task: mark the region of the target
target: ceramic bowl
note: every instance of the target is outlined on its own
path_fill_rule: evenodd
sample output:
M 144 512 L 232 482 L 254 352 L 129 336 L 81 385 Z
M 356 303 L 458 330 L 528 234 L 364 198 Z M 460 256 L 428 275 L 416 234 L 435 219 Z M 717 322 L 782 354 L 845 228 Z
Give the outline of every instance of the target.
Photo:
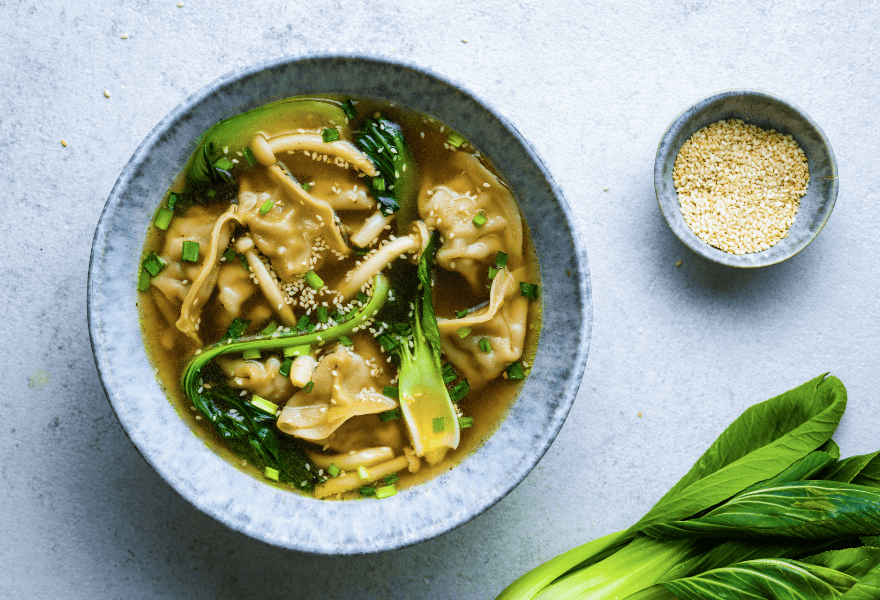
M 740 268 L 762 267 L 782 262 L 804 249 L 819 233 L 831 215 L 838 192 L 837 165 L 830 143 L 820 127 L 802 110 L 783 99 L 765 92 L 750 90 L 730 90 L 714 94 L 696 103 L 684 111 L 670 124 L 659 143 L 654 169 L 654 181 L 657 198 L 663 215 L 673 232 L 694 252 L 717 263 Z M 735 255 L 716 248 L 703 241 L 689 228 L 682 215 L 672 177 L 675 159 L 683 143 L 697 131 L 715 122 L 731 118 L 742 119 L 745 123 L 791 135 L 807 156 L 810 178 L 807 193 L 800 199 L 799 210 L 787 236 L 766 250 L 752 254 Z
M 233 529 L 273 545 L 316 554 L 339 555 L 375 552 L 403 547 L 440 535 L 476 517 L 511 491 L 539 461 L 559 431 L 576 396 L 585 365 L 591 330 L 590 286 L 585 248 L 565 199 L 534 151 L 505 118 L 452 80 L 400 59 L 333 53 L 271 60 L 227 74 L 185 100 L 154 128 L 127 163 L 109 197 L 98 224 L 92 249 L 88 286 L 89 329 L 95 360 L 107 397 L 133 444 L 167 483 L 195 507 Z M 144 348 L 138 317 L 136 283 L 141 249 L 150 220 L 166 189 L 194 151 L 196 138 L 215 122 L 275 100 L 314 93 L 355 94 L 393 101 L 435 117 L 463 134 L 492 161 L 511 186 L 530 227 L 542 273 L 543 328 L 533 369 L 514 404 L 493 435 L 457 466 L 438 477 L 382 500 L 321 501 L 270 486 L 243 472 L 212 452 L 182 421 L 160 387 Z

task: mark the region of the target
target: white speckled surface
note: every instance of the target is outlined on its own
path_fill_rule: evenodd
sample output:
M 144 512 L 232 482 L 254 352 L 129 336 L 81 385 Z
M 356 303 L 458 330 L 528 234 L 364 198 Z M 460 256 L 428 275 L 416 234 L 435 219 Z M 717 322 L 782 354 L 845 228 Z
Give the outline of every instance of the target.
M 526 2 L 443 2 L 367 7 L 332 1 L 304 9 L 277 3 L 228 6 L 202 2 L 63 3 L 51 0 L 0 4 L 0 164 L 4 164 L 7 255 L 0 268 L 6 282 L 0 296 L 0 357 L 7 373 L 0 432 L 0 598 L 237 598 L 492 598 L 515 577 L 563 550 L 631 524 L 677 479 L 741 409 L 830 369 L 846 383 L 851 401 L 837 437 L 845 455 L 877 450 L 880 425 L 880 287 L 877 167 L 880 139 L 875 100 L 880 96 L 880 6 L 872 0 L 825 2 Z M 563 190 L 586 234 L 594 304 L 593 336 L 583 385 L 571 414 L 545 458 L 516 490 L 485 514 L 438 539 L 388 554 L 324 559 L 277 549 L 232 532 L 184 503 L 142 460 L 122 431 L 102 393 L 89 347 L 85 318 L 85 281 L 90 242 L 101 208 L 124 164 L 152 127 L 185 97 L 224 72 L 263 58 L 329 47 L 395 52 L 462 81 L 480 96 L 491 100 L 537 149 Z M 738 87 L 761 89 L 788 99 L 809 114 L 829 136 L 839 167 L 840 191 L 834 213 L 819 237 L 794 259 L 755 271 L 738 271 L 710 263 L 687 250 L 669 230 L 658 210 L 653 188 L 653 160 L 661 134 L 679 111 L 713 92 Z

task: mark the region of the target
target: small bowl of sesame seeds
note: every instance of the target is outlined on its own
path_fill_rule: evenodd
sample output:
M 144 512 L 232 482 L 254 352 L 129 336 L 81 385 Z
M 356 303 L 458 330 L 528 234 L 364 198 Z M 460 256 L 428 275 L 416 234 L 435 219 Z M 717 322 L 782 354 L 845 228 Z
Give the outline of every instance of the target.
M 798 253 L 816 237 L 831 215 L 838 192 L 837 164 L 828 139 L 818 125 L 800 109 L 782 98 L 761 91 L 747 90 L 729 90 L 704 98 L 684 111 L 670 125 L 659 142 L 654 171 L 655 189 L 662 214 L 674 233 L 694 252 L 717 263 L 740 268 L 755 268 L 779 263 Z

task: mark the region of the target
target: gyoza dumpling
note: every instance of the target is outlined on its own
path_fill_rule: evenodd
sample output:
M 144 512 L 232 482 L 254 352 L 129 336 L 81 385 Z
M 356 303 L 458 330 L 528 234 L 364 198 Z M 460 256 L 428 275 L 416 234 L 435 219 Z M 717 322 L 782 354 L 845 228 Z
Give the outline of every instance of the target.
M 493 265 L 499 250 L 508 254 L 508 268 L 517 270 L 522 264 L 522 251 L 523 235 L 521 218 L 510 191 L 473 155 L 457 151 L 450 162 L 459 175 L 439 186 L 429 180 L 419 195 L 419 214 L 429 228 L 437 228 L 444 240 L 436 255 L 437 262 L 444 269 L 461 273 L 476 291 L 485 280 L 488 267 Z M 485 222 L 478 226 L 474 221 L 476 216 L 479 224 L 484 217 Z
M 467 379 L 472 390 L 479 389 L 501 374 L 507 365 L 520 359 L 523 349 L 529 305 L 529 301 L 519 293 L 519 283 L 525 274 L 525 268 L 512 273 L 502 268 L 493 281 L 489 305 L 462 319 L 438 319 L 442 350 L 451 364 Z M 488 338 L 491 348 L 490 352 L 484 352 L 479 345 L 482 338 Z M 472 330 L 464 339 L 457 333 L 461 327 L 468 327 Z
M 334 352 L 323 357 L 316 368 L 313 378 L 314 386 L 310 392 L 303 390 L 293 395 L 282 410 L 277 422 L 278 428 L 285 433 L 312 441 L 324 440 L 346 421 L 354 416 L 372 414 L 392 409 L 397 406 L 397 402 L 377 392 L 376 378 L 371 374 L 374 370 L 363 358 L 340 345 Z
M 249 390 L 258 395 L 277 404 L 281 403 L 294 392 L 295 388 L 288 378 L 279 374 L 282 362 L 276 357 L 269 357 L 265 362 L 253 360 L 236 359 L 221 357 L 216 360 L 228 378 L 228 383 L 232 388 Z

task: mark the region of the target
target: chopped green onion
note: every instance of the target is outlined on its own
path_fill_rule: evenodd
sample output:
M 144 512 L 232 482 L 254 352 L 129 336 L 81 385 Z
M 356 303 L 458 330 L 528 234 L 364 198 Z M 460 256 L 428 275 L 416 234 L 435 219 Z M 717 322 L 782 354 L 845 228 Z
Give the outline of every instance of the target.
M 401 415 L 398 408 L 394 408 L 389 410 L 378 413 L 378 416 L 381 421 L 384 422 L 400 419 Z
M 306 393 L 310 393 L 313 391 L 314 385 L 314 381 L 309 381 L 305 387 L 303 389 Z
M 155 217 L 153 222 L 156 227 L 162 231 L 166 231 L 173 217 L 174 213 L 170 210 L 164 207 L 160 208 Z
M 233 340 L 237 339 L 242 336 L 250 324 L 250 320 L 235 318 L 228 328 L 223 337 L 224 340 L 230 339 Z
M 514 380 L 521 380 L 525 378 L 525 376 L 522 365 L 519 361 L 517 361 L 508 366 L 506 370 L 509 379 Z
M 288 358 L 280 365 L 279 370 L 279 374 L 283 377 L 289 377 L 290 373 L 290 369 L 292 365 L 292 359 Z
M 376 339 L 385 351 L 389 352 L 393 350 L 399 346 L 399 341 L 385 332 L 375 337 Z
M 393 398 L 399 398 L 399 388 L 391 386 L 384 386 L 383 391 L 383 395 Z
M 278 406 L 275 404 L 255 394 L 253 394 L 250 400 L 250 404 L 270 415 L 275 416 L 278 410 Z
M 480 339 L 479 344 L 481 351 L 487 353 L 492 351 L 492 347 L 489 338 L 485 337 Z
M 399 335 L 403 337 L 409 336 L 412 332 L 412 328 L 410 324 L 406 323 L 392 323 L 392 329 Z
M 450 363 L 446 363 L 446 364 L 442 366 L 441 373 L 445 386 L 454 381 L 458 378 L 458 374 Z
M 442 432 L 445 428 L 445 419 L 442 417 L 432 418 L 433 432 L 436 433 Z
M 385 485 L 390 485 L 394 484 L 399 481 L 399 477 L 397 473 L 392 473 L 384 478 L 384 481 Z
M 362 292 L 358 292 L 357 297 L 356 295 L 356 300 L 362 304 L 366 304 L 369 300 L 368 296 Z
M 374 487 L 364 486 L 366 487 L 361 487 L 360 486 L 359 491 L 362 496 L 375 496 L 376 492 L 375 488 Z
M 199 258 L 199 254 L 200 246 L 198 242 L 188 240 L 184 240 L 182 246 L 181 257 L 181 261 L 186 262 L 197 262 Z
M 213 199 L 216 195 L 217 191 L 214 189 L 210 189 L 207 193 L 208 198 L 209 198 Z
M 341 107 L 347 118 L 350 120 L 354 119 L 358 113 L 351 99 L 347 99 L 342 105 Z
M 356 245 L 352 245 L 352 249 L 353 251 L 356 255 L 363 256 L 369 253 L 369 248 L 363 248 Z
M 340 471 L 340 470 L 336 465 L 331 463 L 330 467 L 328 469 L 328 473 L 329 473 L 331 477 L 335 477 L 339 475 Z
M 179 200 L 179 195 L 176 193 L 170 193 L 168 198 L 167 205 L 169 209 L 173 211 L 176 205 Z
M 250 349 L 244 350 L 242 355 L 243 359 L 248 360 L 256 360 L 260 358 L 260 353 L 259 349 L 253 348 L 255 349 Z
M 148 271 L 151 276 L 156 276 L 162 269 L 168 263 L 154 252 L 151 252 L 143 262 L 143 267 Z
M 467 310 L 463 310 L 459 311 L 455 311 L 457 312 L 455 313 L 457 318 L 462 318 L 466 317 L 469 313 L 469 311 Z
M 316 291 L 322 289 L 324 286 L 324 282 L 314 271 L 310 271 L 304 275 L 305 282 Z
M 464 326 L 458 329 L 457 328 L 457 333 L 462 339 L 468 336 L 472 331 L 471 327 Z
M 327 306 L 318 306 L 316 313 L 316 318 L 319 323 L 326 323 L 329 321 L 328 310 Z
M 266 478 L 271 479 L 275 481 L 279 481 L 279 470 L 269 467 L 265 467 L 264 474 Z
M 303 182 L 301 185 L 302 189 L 307 192 L 309 192 L 313 186 L 312 185 L 312 184 L 307 182 Z
M 448 143 L 458 149 L 465 141 L 463 137 L 453 131 L 448 137 Z
M 297 330 L 304 331 L 308 326 L 311 322 L 309 316 L 305 314 L 303 314 L 298 321 L 296 325 Z
M 272 321 L 261 331 L 261 335 L 267 336 L 271 335 L 277 331 L 279 326 L 276 322 Z
M 306 332 L 310 334 L 314 332 L 317 328 L 315 324 L 313 323 L 309 323 L 306 329 Z
M 394 485 L 390 485 L 378 488 L 377 487 L 375 496 L 377 499 L 381 499 L 389 497 L 396 495 L 397 491 Z
M 214 167 L 224 170 L 228 171 L 232 169 L 234 165 L 227 157 L 222 157 L 214 163 Z
M 262 205 L 259 210 L 260 214 L 263 215 L 267 214 L 271 210 L 274 205 L 273 200 L 267 199 Z
M 305 356 L 310 354 L 310 346 L 306 345 L 297 346 L 287 347 L 283 349 L 284 356 L 287 357 Z
M 521 296 L 525 297 L 531 300 L 537 300 L 540 292 L 540 287 L 534 284 L 522 282 L 520 284 Z
M 225 260 L 226 262 L 230 262 L 235 258 L 236 254 L 235 250 L 231 247 L 226 249 L 222 256 Z
M 490 267 L 488 271 L 488 278 L 493 281 L 495 277 L 499 271 L 499 269 L 495 267 Z
M 344 336 L 339 336 L 338 340 L 337 338 L 338 343 L 344 346 L 349 347 L 353 345 L 353 341 L 347 336 L 342 335 Z
M 332 128 L 325 128 L 322 132 L 322 140 L 326 143 L 337 141 L 341 138 L 338 129 Z
M 358 474 L 361 479 L 369 479 L 370 477 L 369 471 L 363 466 L 359 466 L 357 470 Z
M 463 379 L 454 386 L 449 391 L 450 400 L 455 403 L 459 402 L 470 390 L 469 383 L 467 379 Z
M 383 192 L 386 190 L 386 186 L 384 178 L 380 176 L 372 178 L 373 189 L 378 192 Z
M 254 166 L 258 163 L 250 147 L 244 147 L 241 151 L 242 154 L 249 166 Z
M 502 251 L 499 251 L 496 256 L 495 265 L 496 267 L 501 268 L 506 267 L 508 260 L 508 254 Z
M 460 417 L 458 420 L 460 429 L 471 428 L 473 425 L 473 417 Z
M 249 270 L 249 265 L 246 256 L 243 254 L 239 254 L 238 256 L 241 262 L 244 269 Z
M 488 221 L 487 217 L 483 213 L 478 213 L 473 219 L 472 221 L 475 227 L 481 227 L 487 223 Z
M 137 290 L 140 292 L 146 292 L 150 286 L 150 282 L 151 278 L 149 273 L 145 269 L 141 269 L 139 274 L 137 286 Z

